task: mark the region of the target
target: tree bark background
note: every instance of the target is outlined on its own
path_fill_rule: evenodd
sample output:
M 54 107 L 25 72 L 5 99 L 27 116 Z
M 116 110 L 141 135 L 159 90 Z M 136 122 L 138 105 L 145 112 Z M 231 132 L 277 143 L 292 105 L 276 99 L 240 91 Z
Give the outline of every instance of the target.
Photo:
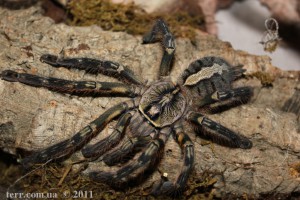
M 225 126 L 250 138 L 253 143 L 252 149 L 246 150 L 229 148 L 216 144 L 205 145 L 202 139 L 191 132 L 189 134 L 195 145 L 195 162 L 194 173 L 198 175 L 205 172 L 214 173 L 218 182 L 213 185 L 219 195 L 232 194 L 241 195 L 245 194 L 257 197 L 263 194 L 270 194 L 275 193 L 290 194 L 294 192 L 300 192 L 300 176 L 299 167 L 300 147 L 300 135 L 299 114 L 284 112 L 280 110 L 299 88 L 300 72 L 284 72 L 273 66 L 269 57 L 251 55 L 245 52 L 234 50 L 229 43 L 220 41 L 214 37 L 198 31 L 196 42 L 192 44 L 188 39 L 176 39 L 176 51 L 175 60 L 171 76 L 174 81 L 192 61 L 205 56 L 221 56 L 233 65 L 243 64 L 249 75 L 257 72 L 262 73 L 274 78 L 273 87 L 262 87 L 260 80 L 255 77 L 239 80 L 235 85 L 242 85 L 254 87 L 254 95 L 250 103 L 240 106 L 210 117 Z M 27 9 L 14 11 L 0 8 L 0 72 L 6 69 L 15 70 L 45 76 L 57 77 L 71 80 L 87 80 L 116 81 L 103 75 L 94 76 L 77 71 L 72 71 L 62 68 L 53 68 L 39 61 L 40 56 L 47 53 L 59 55 L 62 51 L 65 57 L 88 57 L 115 61 L 129 66 L 134 72 L 150 82 L 157 77 L 158 68 L 162 54 L 160 44 L 142 45 L 140 36 L 133 36 L 120 32 L 106 32 L 95 26 L 87 27 L 70 27 L 63 24 L 54 24 L 52 20 L 42 16 L 40 8 L 32 7 Z M 101 98 L 79 97 L 59 94 L 42 88 L 29 87 L 19 83 L 12 83 L 0 80 L 0 146 L 3 150 L 14 154 L 19 149 L 34 150 L 46 147 L 71 136 L 110 107 L 127 98 Z M 177 175 L 182 163 L 180 149 L 171 137 L 169 138 L 163 159 L 159 167 L 161 171 L 168 173 L 171 179 Z M 147 182 L 156 181 L 160 174 L 156 172 Z M 111 130 L 109 125 L 99 137 L 107 135 Z M 98 164 L 91 164 L 91 168 L 98 166 Z

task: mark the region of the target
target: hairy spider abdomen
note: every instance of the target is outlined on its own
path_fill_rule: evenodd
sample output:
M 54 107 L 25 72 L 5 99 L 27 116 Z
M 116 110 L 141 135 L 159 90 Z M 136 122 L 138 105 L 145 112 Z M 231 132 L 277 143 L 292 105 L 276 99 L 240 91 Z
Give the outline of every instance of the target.
M 176 85 L 170 81 L 161 81 L 153 84 L 145 91 L 141 99 L 139 107 L 140 112 L 144 115 L 146 119 L 148 119 L 150 123 L 156 127 L 164 127 L 172 124 L 180 118 L 184 113 L 186 106 L 186 100 L 182 94 L 180 88 Z

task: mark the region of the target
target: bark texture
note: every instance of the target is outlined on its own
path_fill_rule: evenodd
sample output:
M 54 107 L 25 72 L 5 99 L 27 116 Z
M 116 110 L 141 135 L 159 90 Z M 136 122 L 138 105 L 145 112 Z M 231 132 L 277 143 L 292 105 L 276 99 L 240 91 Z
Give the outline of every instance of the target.
M 234 149 L 211 143 L 206 146 L 202 139 L 191 132 L 189 134 L 195 145 L 195 174 L 208 173 L 216 174 L 215 193 L 221 195 L 232 194 L 258 197 L 263 194 L 279 193 L 288 194 L 295 192 L 300 192 L 300 179 L 299 164 L 300 148 L 299 113 L 285 112 L 281 109 L 288 100 L 298 91 L 300 72 L 284 72 L 272 66 L 270 58 L 266 56 L 257 56 L 232 49 L 229 43 L 220 41 L 211 36 L 199 31 L 195 45 L 186 39 L 177 39 L 175 60 L 171 76 L 175 80 L 188 65 L 196 59 L 205 56 L 221 56 L 233 65 L 243 64 L 248 74 L 261 74 L 271 78 L 273 87 L 262 87 L 261 81 L 255 76 L 250 76 L 246 79 L 239 80 L 235 85 L 246 85 L 254 87 L 254 95 L 250 103 L 240 106 L 210 117 L 225 126 L 250 138 L 254 145 L 250 150 Z M 140 75 L 149 81 L 153 81 L 157 76 L 158 68 L 162 54 L 160 44 L 141 45 L 141 37 L 136 37 L 120 32 L 106 32 L 95 26 L 87 27 L 71 27 L 61 24 L 56 25 L 51 19 L 42 16 L 39 8 L 33 7 L 24 10 L 12 11 L 0 7 L 0 72 L 6 69 L 73 80 L 89 80 L 114 81 L 114 79 L 100 75 L 96 76 L 88 75 L 78 71 L 72 71 L 62 68 L 57 69 L 40 62 L 39 57 L 43 54 L 49 53 L 57 55 L 63 51 L 65 56 L 74 57 L 88 57 L 115 61 L 129 66 L 136 74 Z M 34 150 L 48 146 L 69 137 L 110 107 L 127 98 L 100 98 L 78 97 L 60 94 L 41 88 L 30 87 L 19 83 L 12 83 L 0 80 L 0 147 L 6 151 L 13 153 L 18 149 Z M 172 180 L 177 174 L 182 162 L 180 149 L 171 137 L 169 139 L 163 159 L 159 167 L 162 172 L 167 172 Z M 160 176 L 157 171 L 147 182 L 152 182 Z M 111 132 L 109 125 L 103 132 L 101 137 Z M 91 164 L 91 168 L 98 167 L 102 164 Z

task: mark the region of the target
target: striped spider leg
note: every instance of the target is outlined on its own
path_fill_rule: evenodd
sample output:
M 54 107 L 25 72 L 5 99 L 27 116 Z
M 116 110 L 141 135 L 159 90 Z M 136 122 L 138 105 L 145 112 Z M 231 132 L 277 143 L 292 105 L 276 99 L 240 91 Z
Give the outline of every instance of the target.
M 250 99 L 252 92 L 251 87 L 233 87 L 232 83 L 243 75 L 245 70 L 240 66 L 232 66 L 222 58 L 210 56 L 193 61 L 174 83 L 169 75 L 175 51 L 175 43 L 174 38 L 167 25 L 163 20 L 158 19 L 152 29 L 143 39 L 144 44 L 160 41 L 163 48 L 163 53 L 159 69 L 158 80 L 146 85 L 127 67 L 113 61 L 104 61 L 88 58 L 61 58 L 48 54 L 42 56 L 40 60 L 54 67 L 62 67 L 83 70 L 88 73 L 95 74 L 101 73 L 119 79 L 123 83 L 87 81 L 73 81 L 39 76 L 7 70 L 1 72 L 1 78 L 6 81 L 17 82 L 36 87 L 43 87 L 53 91 L 81 96 L 94 96 L 129 97 L 129 100 L 110 108 L 70 138 L 34 153 L 22 161 L 25 167 L 31 167 L 37 163 L 46 163 L 53 160 L 60 161 L 67 158 L 76 151 L 81 150 L 82 154 L 88 161 L 97 160 L 102 161 L 109 166 L 114 166 L 118 165 L 119 169 L 105 171 L 101 169 L 89 172 L 88 176 L 92 179 L 119 188 L 125 185 L 132 185 L 144 180 L 152 173 L 161 160 L 165 145 L 171 134 L 180 147 L 183 155 L 181 170 L 175 180 L 169 180 L 165 177 L 152 189 L 151 194 L 177 196 L 184 191 L 188 178 L 193 168 L 194 160 L 194 146 L 185 125 L 192 125 L 200 136 L 208 136 L 218 143 L 230 147 L 248 149 L 252 147 L 252 142 L 247 138 L 213 121 L 204 115 L 222 111 L 246 102 Z M 116 119 L 117 123 L 112 133 L 94 144 L 88 144 L 90 140 L 100 133 L 106 125 Z
M 161 180 L 160 184 L 153 188 L 152 192 L 150 192 L 154 195 L 165 194 L 167 194 L 171 196 L 178 196 L 184 191 L 189 175 L 191 172 L 193 168 L 194 160 L 194 146 L 189 136 L 184 132 L 184 128 L 181 121 L 179 121 L 174 125 L 173 130 L 173 134 L 176 141 L 180 147 L 183 154 L 183 164 L 181 170 L 179 174 L 174 182 L 170 181 L 165 177 Z
M 202 134 L 209 137 L 214 141 L 220 144 L 223 144 L 230 147 L 237 148 L 248 149 L 252 147 L 252 142 L 247 138 L 223 126 L 216 122 L 215 122 L 202 114 L 197 112 L 190 112 L 188 115 L 187 119 L 193 123 L 201 128 L 201 130 L 200 134 Z
M 118 170 L 114 172 L 96 171 L 89 174 L 90 178 L 97 181 L 105 182 L 115 187 L 120 187 L 126 184 L 130 181 L 137 180 L 140 178 L 145 179 L 140 176 L 143 176 L 145 171 L 150 169 L 156 165 L 160 160 L 163 148 L 171 133 L 171 127 L 165 127 L 160 130 L 158 134 L 153 134 L 152 131 L 149 135 L 139 136 L 142 137 L 147 137 L 148 139 L 147 145 L 144 145 L 142 152 L 137 158 L 131 161 L 122 167 Z M 123 151 L 124 146 L 122 145 L 118 151 Z
M 81 58 L 70 58 L 58 60 L 57 57 L 49 55 L 42 55 L 41 60 L 53 66 L 59 66 L 59 65 L 70 68 L 75 68 L 87 71 L 89 73 L 94 73 L 113 74 L 125 82 L 131 82 L 137 85 L 135 86 L 130 86 L 124 83 L 105 82 L 85 81 L 73 81 L 49 77 L 45 77 L 24 73 L 20 73 L 10 70 L 6 70 L 1 73 L 1 79 L 12 82 L 17 82 L 36 87 L 43 87 L 53 91 L 81 96 L 121 96 L 134 98 L 139 95 L 142 84 L 136 76 L 129 70 L 122 67 L 121 70 L 116 67 L 121 65 L 108 61 L 102 61 L 93 59 Z M 138 100 L 133 98 L 132 101 L 124 102 L 109 109 L 77 133 L 71 138 L 49 147 L 43 150 L 35 152 L 30 156 L 23 159 L 22 162 L 25 167 L 30 167 L 37 163 L 44 163 L 50 160 L 64 159 L 79 149 L 101 131 L 107 123 L 129 110 L 135 108 Z
M 47 63 L 48 64 L 54 67 L 64 67 L 69 69 L 73 68 L 74 69 L 84 70 L 86 73 L 95 74 L 99 74 L 99 73 L 110 76 L 115 77 L 127 83 L 132 83 L 138 85 L 143 85 L 142 81 L 136 76 L 134 74 L 128 67 L 116 62 L 104 60 L 105 61 L 89 58 L 60 58 L 54 55 L 49 54 L 45 54 L 40 57 L 41 62 Z
M 116 118 L 127 111 L 136 107 L 134 100 L 124 102 L 113 107 L 112 107 L 106 111 L 96 119 L 90 123 L 69 139 L 63 141 L 46 148 L 40 151 L 34 153 L 28 157 L 24 158 L 22 161 L 23 165 L 27 168 L 31 167 L 37 163 L 44 163 L 50 160 L 60 160 L 65 159 L 73 153 L 81 148 L 94 137 L 100 132 L 101 132 L 106 125 L 112 120 Z
M 214 112 L 223 111 L 224 106 L 226 109 L 248 101 L 252 93 L 252 89 L 249 87 L 232 88 L 231 83 L 235 80 L 241 77 L 241 76 L 244 71 L 241 66 L 231 67 L 224 59 L 216 57 L 207 57 L 194 61 L 183 73 L 181 83 L 194 93 L 192 93 L 196 99 L 195 105 L 199 106 L 199 111 L 210 112 L 210 111 Z M 205 116 L 200 112 L 190 111 L 187 115 L 187 120 L 197 125 L 202 128 L 201 134 L 208 136 L 215 141 L 228 146 L 246 149 L 253 147 L 251 141 L 243 136 L 238 134 L 215 122 Z
M 167 25 L 162 19 L 158 19 L 150 32 L 146 34 L 143 38 L 143 44 L 153 43 L 159 40 L 161 40 L 162 45 L 164 49 L 164 53 L 161 62 L 159 71 L 159 75 L 160 77 L 167 76 L 169 75 L 171 68 L 172 59 L 173 59 L 175 51 L 175 45 L 174 38 Z
M 205 110 L 211 113 L 221 112 L 235 106 L 237 106 L 248 101 L 252 95 L 252 89 L 249 87 L 244 87 L 232 88 L 231 83 L 241 77 L 245 71 L 239 64 L 239 66 L 231 67 L 224 59 L 217 57 L 205 57 L 192 62 L 189 66 L 183 73 L 179 82 L 181 84 L 185 86 L 192 91 L 193 97 L 191 98 L 195 99 L 195 105 L 201 109 L 206 108 Z

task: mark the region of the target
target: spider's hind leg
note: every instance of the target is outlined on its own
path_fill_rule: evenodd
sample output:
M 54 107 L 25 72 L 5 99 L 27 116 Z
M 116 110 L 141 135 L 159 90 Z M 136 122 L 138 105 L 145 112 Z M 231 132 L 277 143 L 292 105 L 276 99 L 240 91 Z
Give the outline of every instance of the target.
M 136 107 L 135 102 L 131 101 L 127 101 L 129 102 L 124 102 L 113 107 L 112 107 L 106 111 L 96 119 L 90 123 L 82 129 L 72 137 L 63 141 L 53 145 L 43 150 L 34 153 L 30 156 L 23 159 L 22 163 L 26 168 L 30 168 L 35 164 L 40 163 L 42 164 L 53 160 L 64 159 L 69 156 L 88 142 L 95 136 L 112 120 L 128 110 Z
M 167 194 L 167 195 L 176 196 L 182 193 L 183 191 L 189 176 L 193 168 L 194 160 L 194 147 L 192 142 L 188 135 L 184 132 L 181 122 L 179 122 L 175 124 L 174 129 L 174 134 L 176 142 L 178 143 L 183 153 L 183 163 L 180 174 L 178 176 L 175 182 L 167 181 L 162 180 L 162 181 L 158 186 L 153 189 L 151 193 L 154 195 Z
M 119 143 L 119 142 L 124 134 L 126 127 L 131 118 L 131 113 L 125 113 L 119 120 L 116 126 L 114 131 L 107 137 L 96 143 L 95 144 L 84 147 L 81 151 L 84 157 L 87 158 L 97 158 L 105 153 Z
M 139 181 L 145 179 L 144 172 L 152 169 L 151 167 L 155 166 L 158 162 L 162 153 L 165 144 L 171 132 L 171 128 L 167 127 L 160 130 L 159 138 L 153 139 L 149 142 L 147 146 L 143 151 L 141 155 L 136 159 L 130 162 L 116 172 L 112 172 L 96 171 L 89 174 L 90 178 L 96 181 L 105 182 L 113 186 L 119 187 L 129 182 L 134 183 L 135 181 Z
M 120 147 L 111 152 L 107 153 L 103 158 L 104 163 L 110 166 L 113 166 L 119 163 L 126 161 L 133 155 L 134 155 L 136 150 L 141 148 L 145 146 L 150 142 L 151 138 L 150 136 L 144 136 L 138 137 L 134 136 L 136 137 L 126 137 Z
M 220 144 L 224 144 L 227 146 L 238 148 L 246 149 L 250 149 L 252 146 L 252 142 L 247 138 L 221 125 L 206 117 L 200 113 L 194 112 L 191 111 L 187 116 L 187 120 L 188 120 L 194 124 L 200 126 L 201 130 L 202 130 L 202 134 L 209 136 L 211 139 Z
M 142 81 L 126 66 L 120 64 L 116 62 L 99 60 L 90 58 L 60 58 L 54 55 L 48 54 L 46 54 L 41 56 L 40 60 L 54 67 L 64 67 L 69 69 L 73 68 L 74 69 L 83 70 L 88 73 L 93 74 L 98 74 L 100 73 L 105 75 L 112 76 L 118 78 L 123 81 L 139 85 L 143 85 Z
M 172 60 L 174 56 L 175 48 L 174 36 L 172 34 L 169 30 L 168 26 L 167 25 L 162 19 L 158 19 L 150 32 L 143 37 L 143 42 L 144 44 L 153 43 L 157 41 L 158 40 L 162 40 L 162 45 L 164 49 L 164 53 L 161 61 L 160 68 L 160 76 L 168 76 L 170 72 Z

